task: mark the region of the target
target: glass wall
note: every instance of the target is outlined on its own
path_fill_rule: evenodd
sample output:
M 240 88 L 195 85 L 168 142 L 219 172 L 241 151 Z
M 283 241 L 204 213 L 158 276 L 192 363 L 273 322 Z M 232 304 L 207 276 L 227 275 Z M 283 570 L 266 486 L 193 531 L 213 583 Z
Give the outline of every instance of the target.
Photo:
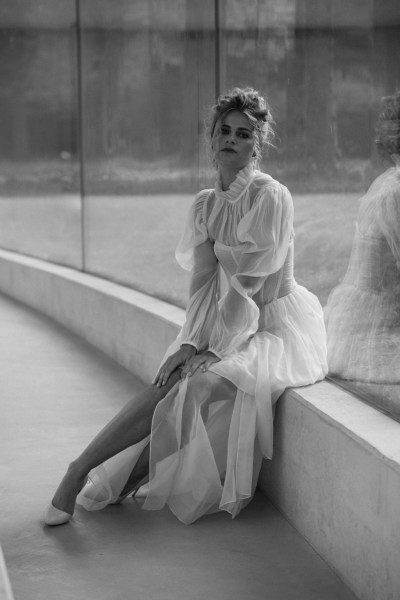
M 75 0 L 39 0 L 33 3 L 26 0 L 2 0 L 0 7 L 0 219 L 0 246 L 6 248 L 77 268 L 81 268 L 81 209 L 77 88 L 77 46 Z
M 220 69 L 222 90 L 235 86 L 251 85 L 264 92 L 269 99 L 276 123 L 275 147 L 264 160 L 262 168 L 288 186 L 294 196 L 296 219 L 296 279 L 312 290 L 325 305 L 331 288 L 339 283 L 345 272 L 351 249 L 359 198 L 384 165 L 380 164 L 374 150 L 374 130 L 381 98 L 400 87 L 400 67 L 395 58 L 400 52 L 400 4 L 395 0 L 382 3 L 378 0 L 254 0 L 244 6 L 240 0 L 225 0 L 221 5 L 221 49 Z
M 188 283 L 174 259 L 174 251 L 184 218 L 194 193 L 199 187 L 200 173 L 207 167 L 203 138 L 205 111 L 215 100 L 214 47 L 214 0 L 171 0 L 167 2 L 140 0 L 119 0 L 111 3 L 106 0 L 87 0 L 81 4 L 82 102 L 84 153 L 84 182 L 85 268 L 89 271 L 115 280 L 182 305 L 185 303 Z
M 234 86 L 252 85 L 268 96 L 276 123 L 275 145 L 263 161 L 262 168 L 288 186 L 294 198 L 296 238 L 295 278 L 315 293 L 325 306 L 333 288 L 343 281 L 351 253 L 360 198 L 376 176 L 389 166 L 375 153 L 374 131 L 382 97 L 400 88 L 400 3 L 396 0 L 167 0 L 36 0 L 3 0 L 0 6 L 0 132 L 0 247 L 87 271 L 184 306 L 187 299 L 188 276 L 175 265 L 174 250 L 195 191 L 213 185 L 214 174 L 206 134 L 205 119 L 218 94 Z M 385 408 L 394 388 L 366 389 L 355 382 L 352 388 Z

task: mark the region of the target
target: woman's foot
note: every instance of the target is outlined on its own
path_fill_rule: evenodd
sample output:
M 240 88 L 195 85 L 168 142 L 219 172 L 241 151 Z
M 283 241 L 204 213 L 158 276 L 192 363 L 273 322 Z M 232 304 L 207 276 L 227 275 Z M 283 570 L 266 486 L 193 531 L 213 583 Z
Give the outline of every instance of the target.
M 45 510 L 43 516 L 43 520 L 46 525 L 53 526 L 65 524 L 71 520 L 72 516 L 71 514 L 65 512 L 58 509 L 53 506 L 53 504 L 49 504 Z
M 76 498 L 86 482 L 87 476 L 81 474 L 75 466 L 71 464 L 56 491 L 51 503 L 47 508 L 44 515 L 44 521 L 49 525 L 58 525 L 68 522 L 72 517 L 75 508 Z

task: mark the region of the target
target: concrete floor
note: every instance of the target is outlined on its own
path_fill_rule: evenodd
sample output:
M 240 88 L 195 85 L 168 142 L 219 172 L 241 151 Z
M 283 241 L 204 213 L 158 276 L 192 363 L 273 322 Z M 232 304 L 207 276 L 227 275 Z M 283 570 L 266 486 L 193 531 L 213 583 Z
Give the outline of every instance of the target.
M 153 512 L 141 511 L 140 501 L 129 500 L 96 513 L 88 513 L 79 507 L 71 524 L 57 528 L 45 527 L 41 521 L 41 514 L 68 462 L 115 412 L 141 385 L 134 377 L 103 355 L 50 320 L 0 295 L 0 380 L 1 384 L 0 469 L 2 480 L 0 540 L 16 600 L 137 600 L 262 600 L 355 600 L 351 593 L 306 542 L 261 494 L 233 522 L 226 513 L 205 517 L 189 527 L 178 522 L 168 510 Z

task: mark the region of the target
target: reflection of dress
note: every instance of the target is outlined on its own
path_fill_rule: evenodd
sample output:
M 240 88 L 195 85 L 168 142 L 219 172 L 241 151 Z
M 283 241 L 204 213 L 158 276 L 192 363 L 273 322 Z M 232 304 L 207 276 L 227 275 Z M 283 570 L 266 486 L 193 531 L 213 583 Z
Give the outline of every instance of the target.
M 330 373 L 343 379 L 389 385 L 400 384 L 400 165 L 389 169 L 375 180 L 361 201 L 351 257 L 346 275 L 342 283 L 334 289 L 330 296 L 325 310 L 328 338 L 328 361 Z
M 161 509 L 166 503 L 182 522 L 191 523 L 202 515 L 222 509 L 235 516 L 253 495 L 261 462 L 261 456 L 272 457 L 273 405 L 286 387 L 309 384 L 324 377 L 326 370 L 326 347 L 322 310 L 316 297 L 293 280 L 293 208 L 289 191 L 270 177 L 248 167 L 240 171 L 228 191 L 222 191 L 218 183 L 215 190 L 206 190 L 198 194 L 190 211 L 186 229 L 177 250 L 177 260 L 185 268 L 192 270 L 192 282 L 186 322 L 176 341 L 168 348 L 166 356 L 174 352 L 184 342 L 191 343 L 199 349 L 210 348 L 222 359 L 206 373 L 198 372 L 191 378 L 177 384 L 157 407 L 152 424 L 149 491 L 143 507 L 150 510 Z M 141 449 L 133 446 L 91 472 L 91 481 L 77 498 L 88 509 L 98 509 L 117 498 Z M 221 266 L 230 283 L 227 293 L 218 301 Z

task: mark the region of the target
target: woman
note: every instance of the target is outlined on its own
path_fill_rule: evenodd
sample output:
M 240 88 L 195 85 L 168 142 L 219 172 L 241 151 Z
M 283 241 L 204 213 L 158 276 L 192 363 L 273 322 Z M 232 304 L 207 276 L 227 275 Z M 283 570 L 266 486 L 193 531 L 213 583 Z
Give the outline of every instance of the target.
M 330 375 L 351 381 L 351 387 L 376 404 L 400 418 L 400 194 L 400 92 L 383 99 L 383 104 L 377 127 L 377 147 L 381 154 L 392 163 L 391 167 L 377 177 L 361 200 L 350 262 L 343 282 L 332 291 L 325 310 L 328 338 L 328 360 Z
M 252 497 L 256 486 L 262 457 L 272 458 L 273 406 L 286 387 L 309 384 L 323 378 L 326 372 L 325 334 L 322 311 L 317 299 L 293 280 L 293 208 L 290 194 L 284 186 L 256 169 L 263 148 L 272 137 L 271 115 L 265 100 L 253 89 L 236 89 L 220 98 L 212 112 L 211 143 L 217 174 L 216 189 L 201 191 L 195 199 L 176 255 L 178 262 L 192 274 L 185 324 L 177 339 L 168 350 L 151 387 L 135 398 L 117 415 L 70 466 L 45 515 L 46 524 L 60 524 L 68 521 L 73 513 L 76 497 L 91 470 L 88 480 L 77 501 L 90 510 L 117 502 L 138 486 L 146 474 L 149 480 L 144 509 L 161 509 L 166 503 L 182 522 L 190 524 L 204 514 L 223 509 L 235 516 Z M 221 269 L 229 281 L 227 293 L 219 299 Z

